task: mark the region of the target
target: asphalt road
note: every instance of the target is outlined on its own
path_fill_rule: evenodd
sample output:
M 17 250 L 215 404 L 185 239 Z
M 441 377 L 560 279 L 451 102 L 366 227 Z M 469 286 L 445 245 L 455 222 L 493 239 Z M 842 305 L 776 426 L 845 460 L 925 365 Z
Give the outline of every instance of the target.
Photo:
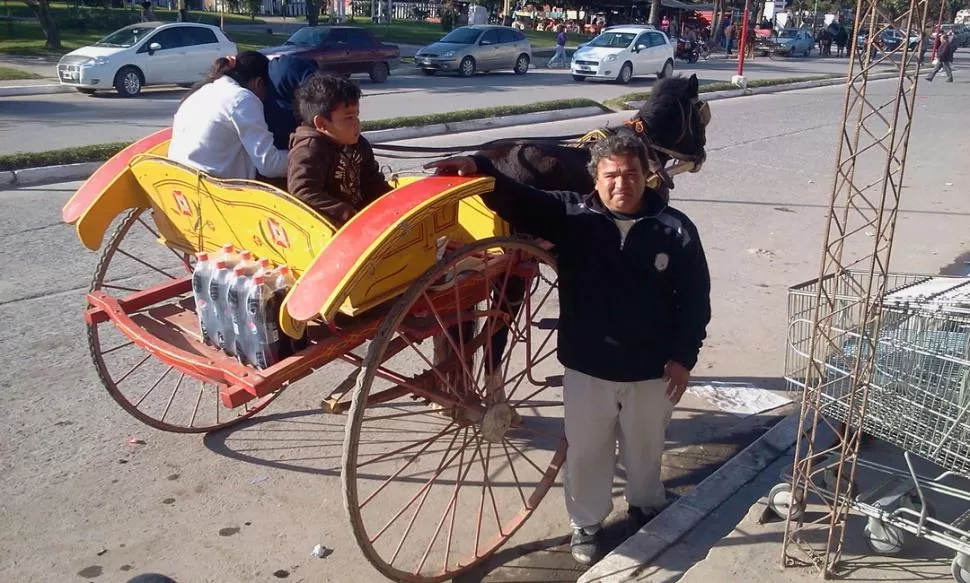
M 136 139 L 170 124 L 184 90 L 152 89 L 135 99 L 123 99 L 112 93 L 100 94 L 93 97 L 76 94 L 61 94 L 0 98 L 0 154 L 23 152 Z M 411 72 L 392 76 L 386 84 L 374 85 L 364 76 L 359 76 L 364 93 L 362 118 L 368 120 L 504 105 L 525 104 L 556 99 L 585 97 L 601 101 L 632 92 L 646 90 L 653 84 L 651 79 L 639 79 L 626 86 L 602 82 L 575 83 L 564 70 L 534 69 L 522 77 L 510 72 L 476 76 L 468 79 L 446 76 L 429 77 Z M 770 60 L 764 57 L 746 63 L 745 72 L 751 78 L 797 77 L 818 74 L 845 74 L 846 60 L 820 58 Z M 678 63 L 677 72 L 685 74 L 695 73 L 704 81 L 729 81 L 736 72 L 737 64 L 720 58 L 690 66 Z
M 342 379 L 347 368 L 324 369 L 288 390 L 256 424 L 202 438 L 154 432 L 127 415 L 104 393 L 89 361 L 80 309 L 97 254 L 83 251 L 71 229 L 59 222 L 59 209 L 78 185 L 65 184 L 0 192 L 0 236 L 7 266 L 0 277 L 0 349 L 6 371 L 0 384 L 9 404 L 0 411 L 0 562 L 8 579 L 123 581 L 132 574 L 161 571 L 186 581 L 261 581 L 277 579 L 363 583 L 378 580 L 352 541 L 341 504 L 338 470 L 344 419 L 319 414 L 319 396 Z M 841 90 L 836 87 L 714 102 L 707 163 L 701 173 L 680 177 L 672 200 L 698 224 L 712 272 L 714 319 L 694 377 L 700 382 L 716 380 L 775 386 L 783 373 L 787 287 L 815 276 L 823 220 L 832 178 L 833 151 L 840 132 Z M 964 188 L 970 178 L 965 130 L 955 121 L 969 86 L 964 82 L 921 84 L 892 262 L 896 270 L 934 273 L 970 261 L 970 237 L 966 228 L 970 207 Z M 560 544 L 566 527 L 558 482 L 536 513 L 507 546 L 514 550 L 465 580 L 570 581 L 577 575 Z M 687 489 L 705 474 L 694 469 L 712 465 L 710 453 L 720 447 L 732 452 L 747 436 L 710 430 L 731 425 L 730 416 L 697 405 L 681 408 L 668 443 L 668 472 L 668 487 Z M 615 116 L 420 140 L 425 145 L 475 144 L 498 136 L 567 135 L 623 119 Z M 882 81 L 869 87 L 873 100 L 887 99 L 892 85 Z M 334 550 L 323 560 L 308 556 L 316 543 Z M 396 170 L 417 169 L 416 161 L 386 160 Z

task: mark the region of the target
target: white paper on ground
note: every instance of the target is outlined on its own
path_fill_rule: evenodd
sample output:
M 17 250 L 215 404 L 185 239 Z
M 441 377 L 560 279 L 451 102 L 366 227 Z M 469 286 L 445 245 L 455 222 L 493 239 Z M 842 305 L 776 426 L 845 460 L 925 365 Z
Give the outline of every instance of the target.
M 704 400 L 719 410 L 742 417 L 746 417 L 776 408 L 792 402 L 792 400 L 763 389 L 754 386 L 734 383 L 714 383 L 689 386 L 687 392 Z

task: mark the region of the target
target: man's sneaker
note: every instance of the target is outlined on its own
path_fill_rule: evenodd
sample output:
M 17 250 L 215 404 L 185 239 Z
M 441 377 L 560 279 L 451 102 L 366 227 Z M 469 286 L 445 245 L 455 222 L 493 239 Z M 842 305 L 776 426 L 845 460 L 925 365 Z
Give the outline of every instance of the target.
M 595 530 L 588 528 L 574 528 L 570 544 L 572 556 L 577 563 L 588 566 L 593 564 L 597 559 L 599 552 L 599 542 L 601 529 L 594 526 Z
M 628 517 L 635 527 L 638 530 L 655 518 L 664 508 L 650 507 L 641 507 L 630 505 L 628 509 Z

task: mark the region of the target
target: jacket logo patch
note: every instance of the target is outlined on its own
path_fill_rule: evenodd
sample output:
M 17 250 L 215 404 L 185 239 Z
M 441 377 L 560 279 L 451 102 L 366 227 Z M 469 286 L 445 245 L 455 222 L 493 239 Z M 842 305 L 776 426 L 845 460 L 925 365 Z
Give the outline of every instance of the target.
M 658 253 L 655 258 L 654 262 L 654 266 L 657 271 L 661 272 L 665 271 L 669 264 L 669 255 L 665 253 Z

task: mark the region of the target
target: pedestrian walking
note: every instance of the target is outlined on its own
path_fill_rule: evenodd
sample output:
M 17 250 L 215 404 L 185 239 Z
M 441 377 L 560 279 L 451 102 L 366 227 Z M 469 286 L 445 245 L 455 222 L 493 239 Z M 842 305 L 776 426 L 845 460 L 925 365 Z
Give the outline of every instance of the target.
M 464 175 L 479 173 L 495 177 L 495 188 L 481 199 L 519 232 L 540 237 L 556 245 L 559 268 L 558 358 L 565 368 L 563 387 L 565 430 L 568 447 L 564 471 L 565 504 L 572 530 L 571 553 L 576 561 L 588 566 L 601 556 L 601 525 L 613 509 L 612 491 L 617 449 L 626 471 L 626 498 L 629 518 L 638 529 L 667 505 L 660 469 L 667 425 L 688 384 L 691 369 L 695 366 L 711 315 L 709 271 L 697 229 L 685 214 L 670 207 L 660 195 L 644 185 L 648 159 L 644 144 L 632 132 L 624 130 L 592 143 L 589 170 L 596 182 L 593 193 L 543 191 L 518 183 L 498 172 L 487 158 L 479 156 L 451 158 L 427 166 Z
M 937 57 L 935 61 L 933 69 L 926 78 L 927 81 L 932 82 L 934 77 L 941 69 L 944 70 L 947 76 L 947 82 L 953 82 L 952 68 L 951 66 L 956 48 L 957 48 L 952 35 L 941 35 L 941 41 L 937 48 Z
M 556 46 L 554 54 L 547 64 L 547 68 L 554 68 L 554 63 L 558 63 L 561 62 L 562 67 L 567 68 L 569 64 L 566 53 L 566 49 L 567 37 L 564 26 L 561 23 L 557 28 Z

